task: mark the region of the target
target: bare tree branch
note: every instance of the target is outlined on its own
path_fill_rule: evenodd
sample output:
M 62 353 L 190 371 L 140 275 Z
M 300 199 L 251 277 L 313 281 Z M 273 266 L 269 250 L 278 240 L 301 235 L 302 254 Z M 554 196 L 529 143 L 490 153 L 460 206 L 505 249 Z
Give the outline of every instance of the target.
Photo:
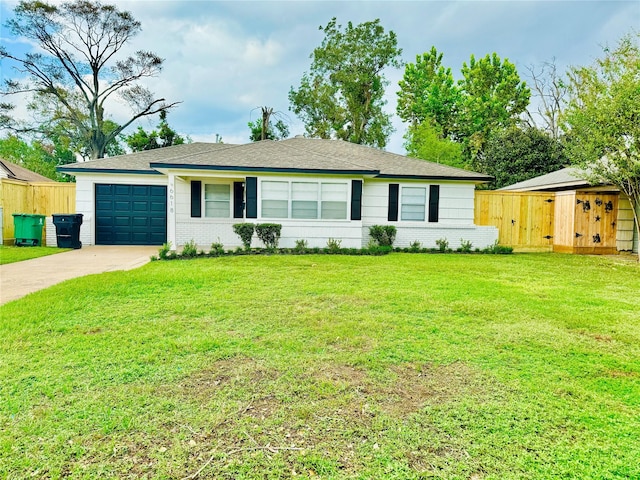
M 73 124 L 79 135 L 88 141 L 92 159 L 104 157 L 107 145 L 115 139 L 119 133 L 137 119 L 176 107 L 180 102 L 166 103 L 164 99 L 158 99 L 139 81 L 159 75 L 164 60 L 152 52 L 141 50 L 126 58 L 117 61 L 117 54 L 141 29 L 141 25 L 128 11 L 120 11 L 116 6 L 85 0 L 77 0 L 59 5 L 38 1 L 23 1 L 14 9 L 15 17 L 6 23 L 14 35 L 35 41 L 46 53 L 30 53 L 21 58 L 0 46 L 0 59 L 10 60 L 17 72 L 28 77 L 27 82 L 6 81 L 3 93 L 9 95 L 29 93 L 40 99 L 41 105 L 37 108 L 42 125 L 27 127 L 39 131 L 54 127 L 68 129 L 67 124 Z M 116 92 L 132 107 L 132 116 L 118 128 L 106 130 L 106 101 Z M 0 128 L 15 128 L 19 122 L 6 112 L 11 111 L 6 109 L 0 120 Z M 44 101 L 45 97 L 54 101 Z

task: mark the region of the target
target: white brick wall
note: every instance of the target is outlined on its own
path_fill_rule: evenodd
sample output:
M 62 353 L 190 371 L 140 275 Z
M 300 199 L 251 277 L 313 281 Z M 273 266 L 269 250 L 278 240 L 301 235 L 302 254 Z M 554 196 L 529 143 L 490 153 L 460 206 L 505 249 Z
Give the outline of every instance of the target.
M 472 241 L 472 249 L 479 248 L 485 248 L 494 244 L 498 237 L 498 228 L 491 226 L 477 226 L 473 225 L 469 226 L 433 224 L 405 225 L 394 223 L 397 229 L 397 235 L 394 243 L 394 247 L 408 247 L 415 241 L 420 241 L 422 248 L 437 248 L 436 240 L 445 239 L 449 242 L 449 248 L 455 249 L 461 246 L 461 241 Z M 363 241 L 362 246 L 366 246 L 371 239 L 369 235 L 369 225 L 362 227 L 362 233 Z
M 401 182 L 397 181 L 386 181 L 368 180 L 364 182 L 363 195 L 363 209 L 362 246 L 366 246 L 371 239 L 369 235 L 369 226 L 376 225 L 394 225 L 398 231 L 394 246 L 407 247 L 414 241 L 419 241 L 423 248 L 436 248 L 436 240 L 444 238 L 448 240 L 450 248 L 458 248 L 463 240 L 472 242 L 472 248 L 484 248 L 493 244 L 498 239 L 498 230 L 494 227 L 477 226 L 473 224 L 474 216 L 474 185 L 436 182 L 412 181 Z M 400 183 L 400 197 L 403 185 L 426 187 L 428 192 L 429 185 L 436 184 L 440 185 L 439 218 L 438 223 L 398 221 L 392 222 L 387 221 L 388 203 L 388 192 L 390 183 Z
M 343 240 L 341 245 L 346 248 L 359 248 L 369 243 L 368 226 L 376 224 L 387 225 L 388 183 L 427 187 L 432 184 L 440 184 L 440 201 L 439 222 L 432 224 L 425 222 L 391 222 L 399 230 L 395 245 L 403 247 L 417 240 L 426 248 L 435 247 L 436 239 L 447 238 L 451 248 L 458 248 L 461 239 L 471 241 L 474 248 L 483 248 L 494 243 L 497 238 L 497 229 L 490 227 L 480 227 L 473 225 L 474 185 L 442 182 L 414 181 L 397 182 L 366 179 L 363 186 L 362 221 L 338 220 L 308 220 L 236 219 L 190 218 L 190 182 L 176 177 L 175 187 L 176 193 L 176 246 L 180 247 L 193 239 L 202 250 L 209 250 L 212 243 L 220 242 L 228 249 L 241 246 L 241 241 L 231 228 L 233 224 L 248 221 L 255 223 L 279 223 L 283 225 L 280 243 L 281 247 L 294 247 L 296 240 L 305 239 L 310 247 L 324 247 L 330 238 Z M 95 241 L 94 197 L 96 183 L 111 184 L 167 185 L 167 177 L 158 175 L 110 175 L 78 174 L 76 189 L 76 211 L 84 215 L 79 238 L 84 245 L 93 245 Z M 225 177 L 193 177 L 204 182 L 232 183 L 244 180 L 244 175 L 234 176 Z M 48 244 L 55 239 L 55 229 L 52 235 L 47 234 Z M 254 236 L 253 247 L 262 246 L 260 241 Z M 270 177 L 272 179 L 290 179 L 294 177 Z
M 57 239 L 56 228 L 53 222 L 53 217 L 46 217 L 45 220 L 46 245 L 46 246 L 51 247 L 57 247 Z
M 294 221 L 286 220 L 270 221 L 268 223 L 282 224 L 281 237 L 278 245 L 283 248 L 291 248 L 295 247 L 296 240 L 302 239 L 306 240 L 309 247 L 325 247 L 330 238 L 342 240 L 341 246 L 345 248 L 360 248 L 362 244 L 362 230 L 360 222 L 352 222 L 346 221 L 341 225 L 324 221 Z M 227 249 L 243 246 L 241 240 L 233 231 L 232 224 L 245 222 L 255 223 L 266 223 L 267 221 L 250 219 L 246 220 L 238 219 L 215 219 L 197 218 L 199 219 L 180 220 L 177 224 L 177 246 L 181 246 L 190 241 L 194 240 L 200 249 L 208 251 L 212 243 L 219 242 Z M 252 247 L 264 247 L 255 234 L 252 243 Z
M 325 247 L 330 238 L 342 240 L 341 246 L 345 248 L 360 248 L 362 243 L 361 232 L 362 223 L 358 221 L 342 220 L 305 220 L 283 219 L 267 219 L 259 218 L 255 219 L 215 218 L 191 218 L 190 182 L 176 180 L 176 241 L 178 248 L 193 239 L 201 250 L 209 251 L 212 242 L 221 242 L 226 249 L 242 246 L 242 242 L 233 231 L 233 224 L 245 222 L 257 223 L 277 223 L 282 225 L 281 237 L 278 245 L 283 248 L 294 248 L 296 240 L 302 239 L 306 240 L 309 247 Z M 233 192 L 233 181 L 244 181 L 244 177 L 236 178 L 229 178 L 193 177 L 193 180 L 199 180 L 204 183 L 230 183 L 230 192 Z M 269 180 L 291 180 L 293 177 L 269 176 Z M 263 247 L 255 234 L 252 243 L 252 247 Z M 304 179 L 314 179 L 314 177 L 305 176 Z M 261 180 L 266 177 L 259 177 L 258 185 Z M 349 187 L 352 179 L 348 179 Z

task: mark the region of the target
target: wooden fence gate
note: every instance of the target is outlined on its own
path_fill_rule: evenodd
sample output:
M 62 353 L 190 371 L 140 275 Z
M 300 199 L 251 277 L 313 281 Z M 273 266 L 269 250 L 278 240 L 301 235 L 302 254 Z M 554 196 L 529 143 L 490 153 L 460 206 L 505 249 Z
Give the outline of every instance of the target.
M 542 192 L 505 192 L 483 191 L 475 191 L 475 213 L 474 224 L 479 225 L 487 225 L 496 226 L 499 231 L 498 244 L 512 246 L 517 251 L 553 251 L 554 223 L 554 207 L 555 193 Z

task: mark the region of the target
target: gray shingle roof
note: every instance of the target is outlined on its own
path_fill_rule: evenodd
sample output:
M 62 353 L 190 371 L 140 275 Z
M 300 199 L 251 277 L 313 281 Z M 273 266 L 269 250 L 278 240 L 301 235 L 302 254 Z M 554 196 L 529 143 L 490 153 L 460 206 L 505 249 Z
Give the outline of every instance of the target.
M 346 159 L 363 167 L 380 171 L 378 176 L 399 178 L 408 177 L 465 179 L 470 180 L 491 181 L 490 176 L 419 159 L 412 158 L 381 150 L 340 140 L 327 140 L 303 138 L 297 137 L 280 142 L 304 150 L 330 157 Z
M 238 146 L 220 151 L 210 151 L 192 155 L 178 159 L 169 159 L 158 161 L 154 161 L 150 164 L 155 168 L 187 168 L 248 170 L 259 171 L 312 172 L 319 173 L 324 172 L 331 173 L 363 173 L 376 174 L 378 170 L 357 164 L 347 159 L 336 156 L 323 155 L 304 148 L 298 148 L 289 144 L 285 141 L 273 141 L 267 140 Z
M 60 169 L 69 173 L 84 171 L 96 172 L 100 171 L 126 173 L 156 173 L 160 170 L 172 168 L 211 170 L 242 170 L 246 171 L 357 174 L 370 175 L 386 178 L 412 178 L 461 180 L 482 182 L 492 180 L 489 176 L 422 160 L 415 159 L 369 147 L 338 140 L 329 140 L 297 138 L 280 141 L 264 141 L 240 145 L 195 143 L 175 146 L 65 166 Z
M 59 170 L 69 173 L 76 171 L 94 171 L 115 172 L 122 173 L 126 172 L 135 173 L 148 173 L 153 174 L 158 172 L 154 169 L 150 167 L 150 163 L 156 161 L 164 161 L 168 160 L 179 161 L 192 155 L 213 151 L 222 150 L 235 146 L 230 144 L 210 143 L 195 142 L 197 143 L 177 145 L 169 147 L 150 150 L 72 164 L 61 166 Z
M 508 186 L 504 187 L 498 190 L 513 191 L 524 191 L 547 190 L 560 189 L 570 187 L 576 187 L 590 185 L 587 181 L 580 177 L 582 171 L 573 167 L 568 167 L 556 171 Z

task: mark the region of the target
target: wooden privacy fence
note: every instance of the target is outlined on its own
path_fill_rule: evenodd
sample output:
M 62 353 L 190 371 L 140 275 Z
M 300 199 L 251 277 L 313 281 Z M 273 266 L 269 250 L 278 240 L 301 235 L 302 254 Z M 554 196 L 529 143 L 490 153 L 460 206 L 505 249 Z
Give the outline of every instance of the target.
M 76 183 L 45 182 L 29 183 L 5 179 L 1 179 L 0 184 L 0 207 L 2 211 L 2 238 L 4 243 L 12 243 L 14 238 L 14 222 L 13 213 L 30 214 L 38 214 L 49 216 L 55 213 L 75 213 L 76 203 Z M 43 244 L 45 235 L 43 231 Z
M 495 226 L 499 231 L 498 242 L 502 245 L 511 246 L 517 251 L 548 251 L 589 254 L 614 254 L 620 251 L 631 251 L 634 246 L 633 240 L 635 231 L 632 207 L 627 197 L 621 195 L 616 190 L 590 189 L 546 192 L 475 191 L 475 224 Z
M 554 206 L 555 194 L 551 192 L 500 192 L 480 190 L 475 192 L 474 224 L 479 225 L 485 225 L 496 226 L 499 231 L 498 243 L 502 245 L 512 246 L 516 251 L 553 251 L 554 221 Z

